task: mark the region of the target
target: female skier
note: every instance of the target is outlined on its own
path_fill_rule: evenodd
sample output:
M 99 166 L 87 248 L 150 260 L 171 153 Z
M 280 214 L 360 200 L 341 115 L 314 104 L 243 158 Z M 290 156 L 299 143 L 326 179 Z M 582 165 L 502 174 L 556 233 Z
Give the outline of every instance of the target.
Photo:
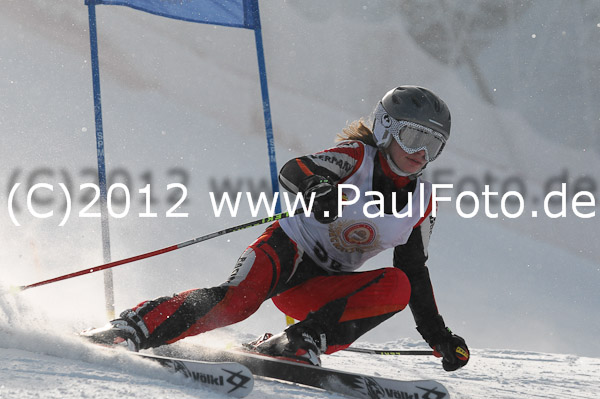
M 249 345 L 259 352 L 320 365 L 320 356 L 346 348 L 360 336 L 409 306 L 420 334 L 442 360 L 443 368 L 450 372 L 463 366 L 469 361 L 469 351 L 464 340 L 450 331 L 438 311 L 426 262 L 428 258 L 427 248 L 434 221 L 432 214 L 431 185 L 419 177 L 423 169 L 440 155 L 449 137 L 451 120 L 449 110 L 445 103 L 429 90 L 414 86 L 400 86 L 389 91 L 377 105 L 371 123 L 361 120 L 353 122 L 344 129 L 336 146 L 318 153 L 290 160 L 281 169 L 279 179 L 284 188 L 294 194 L 301 193 L 307 204 L 314 197 L 313 212 L 308 216 L 301 214 L 275 222 L 241 255 L 229 279 L 220 286 L 192 290 L 143 302 L 121 313 L 119 318 L 102 328 L 87 331 L 83 334 L 96 342 L 112 345 L 124 344 L 135 350 L 170 344 L 183 338 L 242 321 L 255 312 L 264 301 L 271 299 L 282 312 L 300 321 L 276 335 L 266 334 Z M 367 260 L 387 248 L 393 248 L 393 267 L 360 272 L 355 271 Z

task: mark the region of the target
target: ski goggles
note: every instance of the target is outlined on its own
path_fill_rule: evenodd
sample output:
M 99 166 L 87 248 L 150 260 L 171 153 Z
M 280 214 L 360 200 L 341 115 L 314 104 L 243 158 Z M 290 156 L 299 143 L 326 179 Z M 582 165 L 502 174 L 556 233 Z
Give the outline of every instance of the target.
M 447 141 L 442 134 L 432 129 L 413 122 L 405 121 L 397 121 L 397 129 L 392 129 L 391 133 L 395 140 L 406 153 L 413 154 L 425 149 L 425 157 L 428 162 L 435 160 L 441 153 Z

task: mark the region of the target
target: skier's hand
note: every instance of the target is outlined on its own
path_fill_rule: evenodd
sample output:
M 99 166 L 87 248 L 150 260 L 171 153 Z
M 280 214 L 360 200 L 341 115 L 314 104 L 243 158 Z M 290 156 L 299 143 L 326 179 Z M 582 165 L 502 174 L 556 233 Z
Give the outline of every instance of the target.
M 454 371 L 466 365 L 468 362 L 470 355 L 469 350 L 463 338 L 457 335 L 453 334 L 448 330 L 449 334 L 439 343 L 435 344 L 433 347 L 435 356 L 442 358 L 442 364 L 445 371 Z
M 314 200 L 312 209 L 315 219 L 321 223 L 327 224 L 336 220 L 338 216 L 337 214 L 338 208 L 338 188 L 331 180 L 325 177 L 316 175 L 312 175 L 305 179 L 300 186 L 300 190 L 302 193 L 306 204 L 310 204 L 310 199 L 314 194 Z

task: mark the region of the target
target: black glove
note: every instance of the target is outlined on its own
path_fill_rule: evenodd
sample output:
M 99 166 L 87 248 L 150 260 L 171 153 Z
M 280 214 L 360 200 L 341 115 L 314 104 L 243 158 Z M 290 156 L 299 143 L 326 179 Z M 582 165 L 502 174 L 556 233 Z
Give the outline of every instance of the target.
M 299 189 L 302 194 L 306 204 L 308 205 L 314 192 L 314 200 L 312 209 L 315 219 L 321 223 L 327 224 L 336 220 L 338 216 L 338 188 L 331 180 L 325 177 L 317 175 L 312 175 L 303 180 L 299 187 Z
M 445 326 L 443 319 L 439 314 L 423 323 L 416 328 L 434 351 L 434 355 L 442 358 L 442 364 L 445 371 L 454 371 L 466 365 L 470 356 L 469 350 L 463 338 L 452 333 L 450 329 Z
M 468 362 L 470 355 L 469 350 L 463 338 L 454 334 L 448 329 L 449 335 L 445 340 L 433 346 L 434 354 L 438 357 L 442 357 L 442 364 L 445 371 L 454 371 L 466 365 Z

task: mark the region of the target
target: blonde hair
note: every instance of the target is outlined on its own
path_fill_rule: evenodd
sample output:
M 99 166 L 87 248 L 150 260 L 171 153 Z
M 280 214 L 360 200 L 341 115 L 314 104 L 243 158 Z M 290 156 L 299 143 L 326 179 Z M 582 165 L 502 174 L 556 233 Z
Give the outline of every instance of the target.
M 374 137 L 373 133 L 367 124 L 371 124 L 363 118 L 349 123 L 342 131 L 342 133 L 338 134 L 336 138 L 336 142 L 347 140 L 357 140 L 374 147 L 377 147 Z

